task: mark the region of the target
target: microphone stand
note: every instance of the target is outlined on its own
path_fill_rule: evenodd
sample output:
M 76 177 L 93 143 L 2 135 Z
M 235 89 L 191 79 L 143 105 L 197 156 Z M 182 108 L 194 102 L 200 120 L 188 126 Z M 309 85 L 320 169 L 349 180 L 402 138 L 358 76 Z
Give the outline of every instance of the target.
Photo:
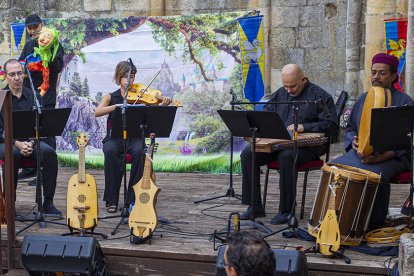
M 42 202 L 42 184 L 41 161 L 41 154 L 39 134 L 40 132 L 40 119 L 42 112 L 42 108 L 39 101 L 37 97 L 37 93 L 34 87 L 32 77 L 27 65 L 27 58 L 24 66 L 28 76 L 31 89 L 33 93 L 34 104 L 33 109 L 35 113 L 35 132 L 36 158 L 36 165 L 37 163 L 36 172 L 36 203 L 38 207 L 38 210 L 34 218 L 26 219 L 24 218 L 18 221 L 34 221 L 15 233 L 17 235 L 34 225 L 38 223 L 41 228 L 45 228 L 45 222 L 60 225 L 65 225 L 65 224 L 53 221 L 45 221 L 43 213 L 44 212 Z
M 240 200 L 241 200 L 241 196 L 235 193 L 233 186 L 233 161 L 234 141 L 234 137 L 231 133 L 230 138 L 230 157 L 229 182 L 229 187 L 224 195 L 221 195 L 212 197 L 205 199 L 199 200 L 194 202 L 194 204 L 198 204 L 199 203 L 217 199 L 225 197 L 234 197 Z M 236 96 L 235 92 L 231 89 L 230 88 L 230 93 L 232 96 L 232 101 L 230 102 L 235 102 L 236 100 Z M 234 110 L 234 105 L 231 105 L 231 110 L 235 111 Z
M 313 101 L 290 101 L 268 102 L 229 102 L 232 106 L 236 105 L 251 104 L 255 105 L 258 104 L 274 104 L 272 105 L 285 104 L 292 105 L 293 114 L 294 120 L 294 130 L 293 134 L 294 148 L 293 146 L 294 161 L 292 170 L 293 180 L 293 187 L 292 191 L 293 201 L 287 227 L 277 231 L 269 234 L 265 236 L 265 238 L 273 235 L 280 232 L 291 228 L 295 229 L 298 228 L 298 222 L 296 218 L 295 212 L 296 206 L 296 196 L 297 174 L 297 165 L 298 145 L 297 143 L 298 133 L 297 129 L 298 125 L 298 115 L 299 105 L 304 104 L 316 104 L 322 100 L 320 99 Z M 251 204 L 253 207 L 254 199 L 254 179 L 255 153 L 255 138 L 256 129 L 252 130 L 253 134 L 253 138 L 252 155 L 253 155 L 252 162 L 252 167 L 251 200 Z M 254 222 L 254 210 L 252 206 L 251 219 Z
M 127 204 L 127 195 L 128 191 L 126 178 L 127 178 L 126 166 L 127 144 L 127 125 L 126 110 L 128 106 L 127 101 L 128 92 L 130 87 L 130 80 L 132 68 L 132 62 L 129 57 L 129 62 L 130 66 L 128 72 L 127 84 L 125 94 L 121 108 L 122 129 L 123 131 L 123 175 L 124 197 L 124 201 L 121 213 L 120 220 L 114 229 L 111 233 L 111 235 L 115 235 L 116 232 L 119 227 L 124 221 L 124 219 L 129 217 L 129 210 Z M 104 218 L 120 217 L 117 215 L 115 216 L 109 216 Z

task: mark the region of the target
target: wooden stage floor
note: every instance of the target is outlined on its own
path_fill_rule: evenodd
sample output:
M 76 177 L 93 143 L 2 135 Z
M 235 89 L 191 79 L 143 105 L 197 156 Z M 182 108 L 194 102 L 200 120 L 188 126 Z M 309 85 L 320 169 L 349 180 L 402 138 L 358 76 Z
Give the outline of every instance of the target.
M 221 230 L 226 227 L 228 217 L 230 212 L 242 212 L 245 208 L 237 198 L 224 198 L 195 205 L 194 201 L 207 197 L 225 194 L 228 188 L 229 176 L 225 174 L 210 174 L 188 173 L 183 174 L 163 173 L 157 173 L 157 184 L 162 190 L 159 195 L 157 205 L 158 215 L 169 220 L 172 224 L 160 224 L 156 231 L 151 244 L 133 245 L 129 243 L 129 230 L 127 225 L 121 225 L 116 235 L 109 235 L 120 220 L 119 218 L 100 220 L 96 231 L 108 234 L 109 238 L 105 240 L 99 237 L 99 242 L 108 261 L 109 272 L 114 275 L 214 275 L 215 269 L 216 252 L 210 237 L 214 230 Z M 308 254 L 307 258 L 310 275 L 367 275 L 388 274 L 384 264 L 388 257 L 377 257 L 346 250 L 346 255 L 352 260 L 352 264 L 345 264 L 342 260 L 327 258 L 320 255 Z M 16 210 L 19 215 L 30 213 L 32 209 L 36 207 L 34 202 L 35 188 L 27 185 L 28 180 L 19 181 L 17 193 Z M 276 212 L 278 203 L 278 176 L 277 172 L 271 172 L 267 204 L 267 216 L 260 220 L 267 226 L 276 231 L 286 226 L 274 226 L 269 223 Z M 70 168 L 59 168 L 58 181 L 55 199 L 55 204 L 61 211 L 65 213 L 67 184 L 69 179 L 78 170 Z M 310 242 L 285 238 L 279 233 L 268 238 L 269 244 L 274 248 L 291 250 L 299 247 L 308 248 L 314 245 Z M 305 219 L 299 221 L 301 226 L 305 226 L 311 210 L 319 180 L 320 172 L 310 172 L 308 183 L 308 187 L 305 212 Z M 21 241 L 26 234 L 58 235 L 68 232 L 66 227 L 48 224 L 46 228 L 40 228 L 36 225 L 19 235 L 16 240 Z M 99 202 L 99 216 L 104 217 L 109 215 L 102 200 L 104 184 L 103 170 L 88 170 L 95 178 L 98 186 Z M 390 207 L 399 207 L 407 197 L 409 189 L 408 185 L 393 186 Z M 234 175 L 234 188 L 237 193 L 241 193 L 241 175 Z M 303 173 L 299 173 L 298 199 L 299 203 L 302 192 Z M 19 261 L 20 249 L 18 245 L 15 256 L 15 266 L 21 268 Z M 22 228 L 26 223 L 16 222 L 16 231 Z M 2 228 L 3 244 L 5 244 L 5 228 Z M 335 145 L 336 152 L 340 151 L 339 146 Z M 299 219 L 299 206 L 296 214 Z M 207 207 L 212 209 L 203 212 Z M 241 230 L 248 230 L 246 226 Z

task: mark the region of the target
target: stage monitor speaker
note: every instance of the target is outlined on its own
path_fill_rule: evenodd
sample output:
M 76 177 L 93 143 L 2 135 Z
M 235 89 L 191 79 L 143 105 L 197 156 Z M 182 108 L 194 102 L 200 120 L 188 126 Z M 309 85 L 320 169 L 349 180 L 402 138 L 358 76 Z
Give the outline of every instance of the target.
M 54 272 L 73 273 L 77 275 L 98 275 L 100 276 L 107 275 L 107 269 L 106 260 L 98 242 L 95 238 L 91 237 L 50 236 L 36 235 L 27 235 L 24 237 L 21 254 L 21 259 L 23 267 L 32 275 L 39 273 Z
M 307 259 L 305 254 L 300 251 L 294 250 L 272 249 L 275 255 L 276 261 L 276 275 L 281 276 L 289 275 L 300 276 L 304 276 L 308 275 L 307 263 Z M 216 276 L 226 276 L 224 260 L 224 256 L 225 246 L 219 247 L 216 263 Z

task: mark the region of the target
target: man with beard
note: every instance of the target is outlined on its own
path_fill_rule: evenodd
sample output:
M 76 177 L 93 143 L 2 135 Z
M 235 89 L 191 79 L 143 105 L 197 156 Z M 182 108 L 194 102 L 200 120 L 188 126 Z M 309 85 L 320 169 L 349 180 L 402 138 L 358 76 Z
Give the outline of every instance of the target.
M 332 163 L 337 163 L 363 169 L 374 172 L 381 175 L 381 181 L 378 188 L 368 228 L 369 230 L 376 229 L 383 226 L 387 215 L 389 202 L 390 190 L 390 179 L 395 176 L 405 171 L 410 170 L 410 151 L 396 151 L 374 152 L 371 154 L 358 153 L 358 135 L 365 101 L 368 93 L 363 93 L 357 100 L 351 113 L 344 135 L 344 145 L 346 153 L 332 161 Z M 391 98 L 391 106 L 396 106 L 413 105 L 414 103 L 410 96 L 402 92 L 400 92 L 394 87 L 394 83 L 399 80 L 397 70 L 399 61 L 396 57 L 383 53 L 379 53 L 372 58 L 371 75 L 371 81 L 372 85 L 390 90 Z

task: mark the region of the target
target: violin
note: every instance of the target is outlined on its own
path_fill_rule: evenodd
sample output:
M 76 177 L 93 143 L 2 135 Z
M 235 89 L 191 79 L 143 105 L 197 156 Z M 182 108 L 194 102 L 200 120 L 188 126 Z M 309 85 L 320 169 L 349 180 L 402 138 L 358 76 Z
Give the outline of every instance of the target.
M 128 92 L 127 98 L 127 102 L 130 104 L 140 103 L 148 105 L 156 105 L 160 104 L 163 100 L 162 92 L 158 90 L 149 88 L 148 89 L 145 85 L 137 83 L 138 84 L 133 84 L 130 88 Z M 180 102 L 173 99 L 172 104 L 173 105 L 177 107 L 181 107 L 182 106 Z

